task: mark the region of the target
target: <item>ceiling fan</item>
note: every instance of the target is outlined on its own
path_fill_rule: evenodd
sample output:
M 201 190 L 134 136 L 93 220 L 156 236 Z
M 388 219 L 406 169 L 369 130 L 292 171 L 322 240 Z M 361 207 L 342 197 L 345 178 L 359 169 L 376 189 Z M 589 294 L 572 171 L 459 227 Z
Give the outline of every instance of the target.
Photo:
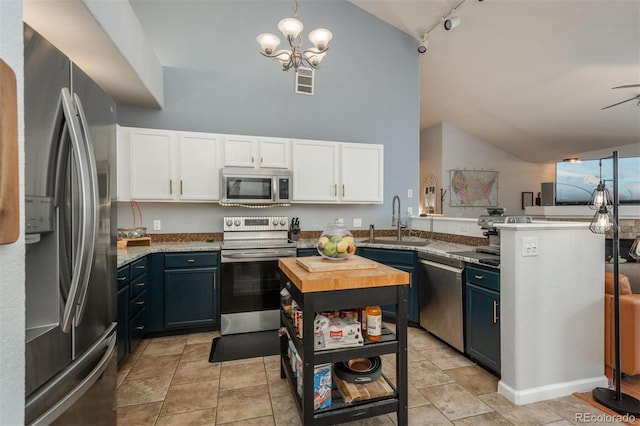
M 614 104 L 601 108 L 601 110 L 607 109 L 633 100 L 638 100 L 638 106 L 640 106 L 640 94 L 633 97 Z M 639 87 L 640 87 L 640 84 L 632 84 L 628 85 L 624 85 L 611 88 L 614 89 Z

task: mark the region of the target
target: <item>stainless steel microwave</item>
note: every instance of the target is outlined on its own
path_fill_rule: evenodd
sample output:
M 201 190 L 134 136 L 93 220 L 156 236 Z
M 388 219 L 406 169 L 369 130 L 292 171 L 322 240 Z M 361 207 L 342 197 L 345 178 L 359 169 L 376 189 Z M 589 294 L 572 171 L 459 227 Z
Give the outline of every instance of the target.
M 220 190 L 220 204 L 248 204 L 246 205 L 290 203 L 291 199 L 292 181 L 292 175 L 290 170 L 283 169 L 263 168 L 253 168 L 227 167 L 221 169 Z

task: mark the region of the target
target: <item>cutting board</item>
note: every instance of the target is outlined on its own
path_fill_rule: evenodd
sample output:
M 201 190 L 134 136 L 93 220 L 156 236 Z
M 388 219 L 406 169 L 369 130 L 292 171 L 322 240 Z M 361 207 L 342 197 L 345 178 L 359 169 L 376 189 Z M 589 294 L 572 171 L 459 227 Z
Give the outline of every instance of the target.
M 19 234 L 19 204 L 18 171 L 18 145 L 17 122 L 17 100 L 16 77 L 14 71 L 0 58 L 0 184 L 0 244 L 8 244 L 16 241 Z
M 375 268 L 377 267 L 377 263 L 368 259 L 355 255 L 345 260 L 336 261 L 332 261 L 319 256 L 312 256 L 296 258 L 296 262 L 305 269 L 310 272 L 319 272 L 351 270 Z

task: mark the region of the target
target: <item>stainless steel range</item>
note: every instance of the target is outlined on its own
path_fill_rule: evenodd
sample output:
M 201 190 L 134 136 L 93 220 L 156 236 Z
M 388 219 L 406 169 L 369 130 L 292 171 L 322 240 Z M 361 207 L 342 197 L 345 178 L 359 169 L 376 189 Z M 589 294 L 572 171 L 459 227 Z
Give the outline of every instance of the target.
M 478 225 L 483 229 L 485 229 L 484 235 L 489 237 L 489 246 L 477 246 L 474 251 L 485 253 L 500 255 L 500 237 L 499 230 L 496 225 L 508 223 L 531 223 L 532 220 L 530 216 L 514 215 L 504 215 L 505 208 L 487 208 L 489 215 L 482 215 L 478 217 Z
M 223 217 L 223 240 L 221 248 L 221 331 L 222 335 L 269 330 L 279 329 L 280 273 L 277 263 L 278 257 L 296 257 L 296 243 L 288 240 L 289 219 L 284 216 L 247 216 L 243 217 Z

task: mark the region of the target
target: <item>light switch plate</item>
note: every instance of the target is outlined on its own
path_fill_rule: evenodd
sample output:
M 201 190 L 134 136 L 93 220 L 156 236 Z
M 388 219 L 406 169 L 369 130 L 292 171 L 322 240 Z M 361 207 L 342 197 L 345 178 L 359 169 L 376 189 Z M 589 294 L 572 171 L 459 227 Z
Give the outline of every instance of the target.
M 539 245 L 538 237 L 524 237 L 522 240 L 522 256 L 538 256 L 538 249 L 539 251 L 538 243 Z

